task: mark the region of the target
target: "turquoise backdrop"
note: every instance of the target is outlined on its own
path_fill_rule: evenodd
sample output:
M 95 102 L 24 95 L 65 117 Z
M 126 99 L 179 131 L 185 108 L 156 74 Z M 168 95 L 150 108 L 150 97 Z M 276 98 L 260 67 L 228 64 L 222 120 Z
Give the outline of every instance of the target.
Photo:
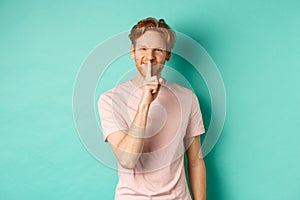
M 253 1 L 237 0 L 214 1 L 210 0 L 170 1 L 165 0 L 139 1 L 127 0 L 91 1 L 16 1 L 0 0 L 0 160 L 0 200 L 41 199 L 45 200 L 60 199 L 113 199 L 118 172 L 107 167 L 94 158 L 85 148 L 78 135 L 73 117 L 72 104 L 73 89 L 77 74 L 83 61 L 95 47 L 111 36 L 130 29 L 138 20 L 150 16 L 164 19 L 176 30 L 186 34 L 202 45 L 217 65 L 224 82 L 227 98 L 227 110 L 224 128 L 216 146 L 205 159 L 207 170 L 207 200 L 300 200 L 300 130 L 300 75 L 300 1 L 296 0 Z M 197 91 L 200 102 L 203 102 L 204 123 L 208 126 L 211 114 L 209 95 L 203 82 L 199 79 L 199 86 L 204 88 L 203 93 Z M 107 79 L 107 85 L 97 88 L 103 91 L 115 84 L 114 78 L 119 78 L 119 70 L 115 68 L 111 77 Z M 171 63 L 184 62 L 174 56 Z M 189 80 L 189 71 L 183 74 Z

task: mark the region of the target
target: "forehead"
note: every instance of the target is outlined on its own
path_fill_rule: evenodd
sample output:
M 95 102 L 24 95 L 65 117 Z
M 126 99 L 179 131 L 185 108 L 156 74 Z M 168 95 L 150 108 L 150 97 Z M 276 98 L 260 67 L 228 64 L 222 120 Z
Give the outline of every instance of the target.
M 135 41 L 136 46 L 138 46 L 157 47 L 165 48 L 166 47 L 166 43 L 165 38 L 162 33 L 161 33 L 157 31 L 148 30 L 150 31 L 146 31 L 143 35 L 136 39 L 136 43 Z

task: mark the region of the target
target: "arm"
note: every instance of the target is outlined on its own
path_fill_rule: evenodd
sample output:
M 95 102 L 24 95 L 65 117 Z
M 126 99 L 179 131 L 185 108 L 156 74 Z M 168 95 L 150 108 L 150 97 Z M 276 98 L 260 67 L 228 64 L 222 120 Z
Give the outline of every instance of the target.
M 132 124 L 130 128 L 127 132 L 119 131 L 113 133 L 108 136 L 108 140 L 116 157 L 121 165 L 125 168 L 134 168 L 135 165 L 142 151 L 144 140 L 144 136 L 147 118 L 148 111 L 149 109 L 149 105 L 140 104 Z
M 107 138 L 117 159 L 118 159 L 120 165 L 121 165 L 125 168 L 134 168 L 138 160 L 143 149 L 145 129 L 146 125 L 149 108 L 152 101 L 157 97 L 159 89 L 159 83 L 156 76 L 151 77 L 151 63 L 149 63 L 148 67 L 146 80 L 143 85 L 143 94 L 141 99 L 136 113 L 133 122 L 131 126 L 127 132 L 122 131 L 118 131 L 111 134 Z
M 188 143 L 191 143 L 187 150 L 188 166 L 188 168 L 190 183 L 193 195 L 195 200 L 205 200 L 206 198 L 206 170 L 204 161 L 202 157 L 201 146 L 200 140 L 200 136 L 195 136 L 197 137 L 192 138 L 190 142 Z

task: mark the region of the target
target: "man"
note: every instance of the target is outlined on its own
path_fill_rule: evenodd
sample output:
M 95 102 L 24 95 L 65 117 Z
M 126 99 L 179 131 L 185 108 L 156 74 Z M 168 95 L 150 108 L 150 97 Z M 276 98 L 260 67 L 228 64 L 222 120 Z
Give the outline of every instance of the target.
M 201 152 L 200 134 L 204 133 L 202 116 L 197 98 L 193 92 L 174 83 L 169 82 L 161 77 L 165 62 L 170 60 L 172 48 L 175 42 L 175 34 L 163 19 L 146 18 L 137 23 L 132 29 L 129 36 L 132 43 L 130 50 L 131 57 L 135 60 L 136 67 L 138 72 L 135 78 L 112 89 L 101 95 L 98 102 L 100 117 L 105 141 L 109 143 L 119 164 L 119 182 L 116 189 L 115 200 L 142 200 L 146 199 L 169 200 L 190 200 L 191 196 L 187 185 L 184 167 L 184 156 L 185 148 L 188 161 L 188 167 L 189 177 L 192 193 L 195 200 L 204 200 L 206 196 L 206 171 Z

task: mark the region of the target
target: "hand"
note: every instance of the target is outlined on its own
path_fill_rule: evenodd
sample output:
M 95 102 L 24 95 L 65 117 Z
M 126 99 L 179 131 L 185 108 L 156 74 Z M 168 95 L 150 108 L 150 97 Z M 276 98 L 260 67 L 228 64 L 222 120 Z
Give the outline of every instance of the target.
M 154 76 L 151 75 L 152 71 L 151 66 L 152 65 L 150 61 L 147 66 L 145 80 L 143 84 L 143 94 L 141 102 L 142 103 L 149 105 L 157 96 L 159 91 L 160 85 L 164 79 L 160 78 L 159 81 L 156 75 Z

